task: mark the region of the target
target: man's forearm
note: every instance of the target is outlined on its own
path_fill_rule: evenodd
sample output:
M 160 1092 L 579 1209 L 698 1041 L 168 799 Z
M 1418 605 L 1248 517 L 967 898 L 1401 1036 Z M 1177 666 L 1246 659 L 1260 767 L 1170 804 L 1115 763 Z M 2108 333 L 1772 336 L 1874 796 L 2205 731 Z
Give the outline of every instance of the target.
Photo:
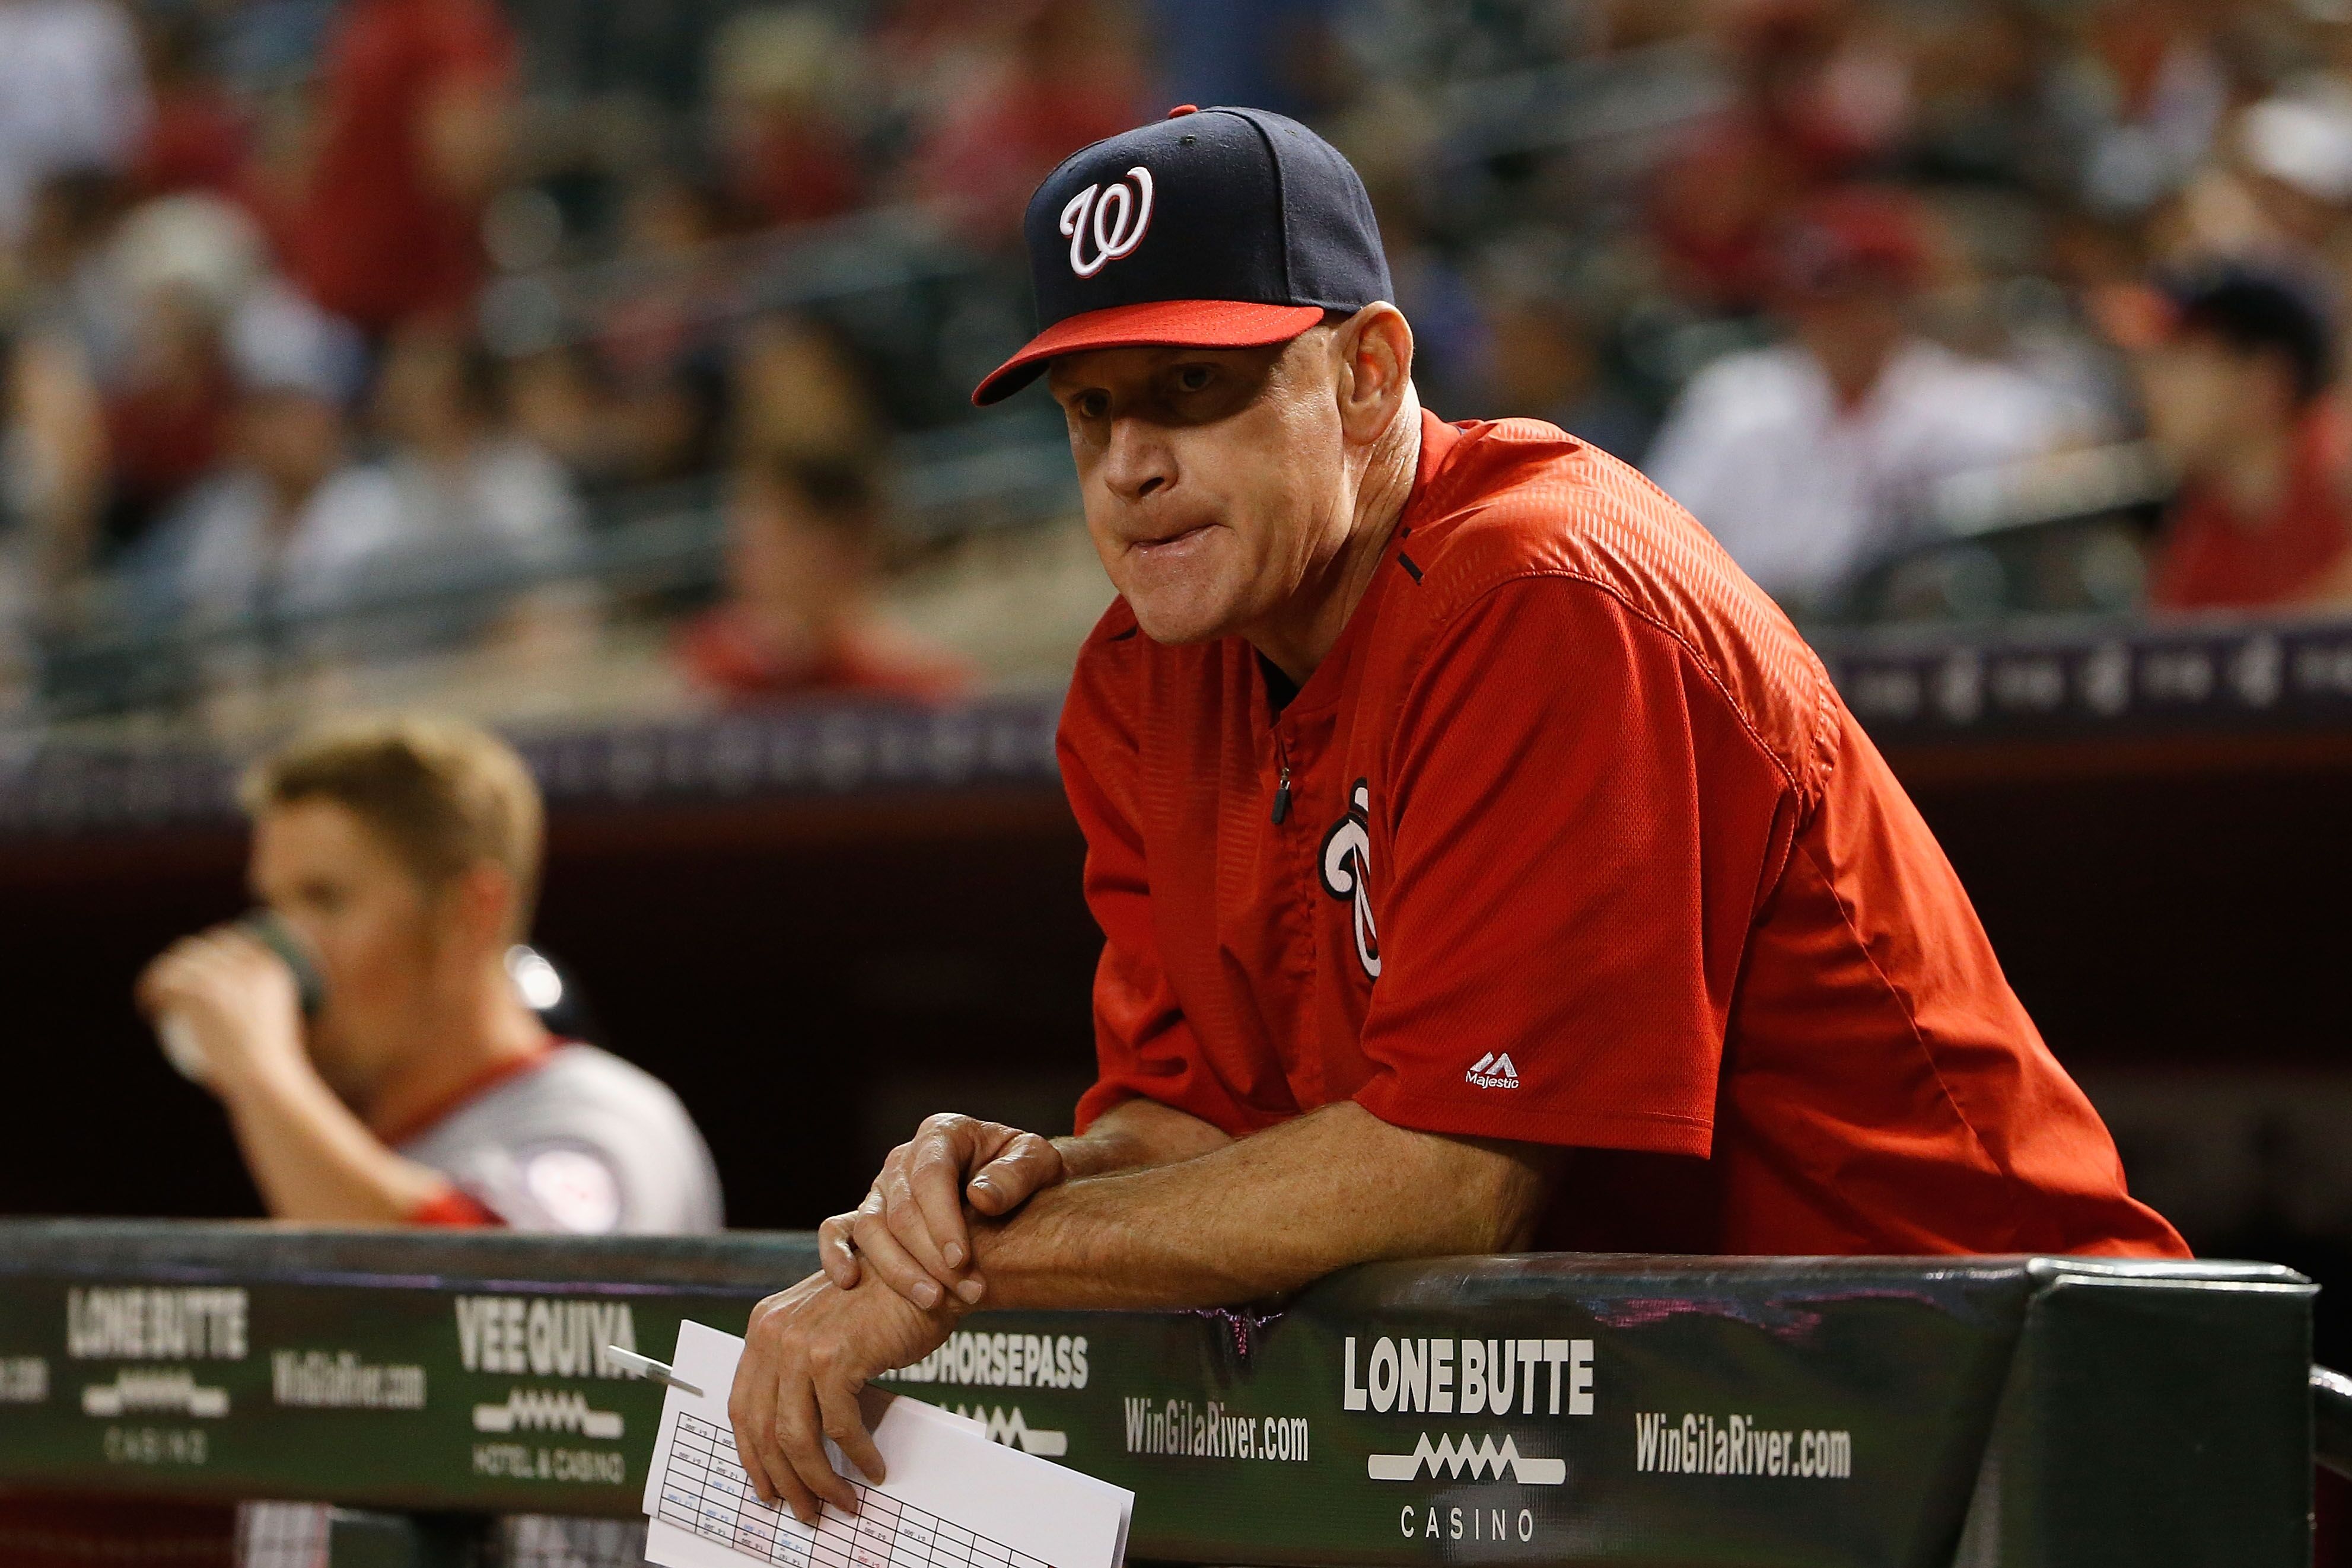
M 395 1224 L 404 1222 L 448 1186 L 440 1175 L 388 1149 L 319 1079 L 289 1073 L 245 1082 L 225 1097 L 247 1165 L 272 1216 L 281 1218 L 339 1224 Z
M 1132 1097 L 1101 1114 L 1085 1134 L 1052 1140 L 1071 1179 L 1076 1180 L 1177 1163 L 1213 1152 L 1234 1142 L 1228 1134 L 1202 1119 L 1147 1099 Z
M 1528 1243 L 1541 1207 L 1554 1161 L 1548 1150 L 1418 1133 L 1381 1122 L 1352 1103 L 1342 1103 L 1177 1163 L 1078 1180 L 1040 1193 L 1007 1220 L 975 1225 L 978 1266 L 988 1281 L 987 1306 L 1005 1308 L 1148 1308 L 1231 1304 L 1290 1291 L 1343 1266 L 1373 1260 L 1506 1250 Z

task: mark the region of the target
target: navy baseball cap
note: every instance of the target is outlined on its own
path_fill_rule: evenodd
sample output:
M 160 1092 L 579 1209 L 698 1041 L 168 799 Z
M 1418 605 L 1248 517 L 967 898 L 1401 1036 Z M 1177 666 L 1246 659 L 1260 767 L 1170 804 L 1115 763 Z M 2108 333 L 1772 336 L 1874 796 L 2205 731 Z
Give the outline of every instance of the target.
M 1370 199 L 1356 171 L 1332 145 L 1293 120 L 1262 110 L 1183 106 L 1164 120 L 1092 144 L 1066 160 L 1037 187 L 1024 218 L 1039 331 L 979 385 L 971 400 L 985 406 L 1010 395 L 1040 376 L 1055 356 L 1105 348 L 1160 345 L 1236 348 L 1285 342 L 1338 312 L 1392 298 L 1392 287 Z
M 2193 332 L 2217 339 L 2241 354 L 2269 350 L 2285 356 L 2292 369 L 2298 400 L 2307 401 L 2332 384 L 2336 370 L 2335 307 L 2324 280 L 2302 269 L 2273 263 L 2224 260 L 2161 272 L 2150 283 L 2113 286 L 2095 291 L 2088 299 L 2091 315 L 2116 343 L 2127 350 L 2146 350 Z

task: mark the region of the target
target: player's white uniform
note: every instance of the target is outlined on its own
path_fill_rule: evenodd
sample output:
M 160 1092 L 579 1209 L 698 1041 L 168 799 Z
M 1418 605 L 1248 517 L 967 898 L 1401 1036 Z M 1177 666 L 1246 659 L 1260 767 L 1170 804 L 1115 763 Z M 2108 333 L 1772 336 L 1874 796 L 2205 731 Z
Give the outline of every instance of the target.
M 665 1083 L 597 1047 L 575 1042 L 560 1046 L 542 1063 L 500 1082 L 397 1146 L 397 1153 L 437 1170 L 514 1229 L 579 1233 L 706 1233 L 723 1227 L 719 1179 L 709 1151 L 680 1103 Z
M 435 1169 L 515 1230 L 583 1234 L 712 1232 L 723 1228 L 720 1186 L 709 1148 L 676 1094 L 652 1075 L 593 1045 L 572 1042 L 560 1045 L 543 1061 L 478 1094 L 395 1147 L 402 1155 Z M 508 1561 L 603 1567 L 640 1563 L 643 1526 L 616 1521 L 526 1516 L 506 1520 Z M 239 1562 L 247 1568 L 316 1568 L 326 1557 L 327 1510 L 309 1503 L 254 1503 L 241 1510 Z

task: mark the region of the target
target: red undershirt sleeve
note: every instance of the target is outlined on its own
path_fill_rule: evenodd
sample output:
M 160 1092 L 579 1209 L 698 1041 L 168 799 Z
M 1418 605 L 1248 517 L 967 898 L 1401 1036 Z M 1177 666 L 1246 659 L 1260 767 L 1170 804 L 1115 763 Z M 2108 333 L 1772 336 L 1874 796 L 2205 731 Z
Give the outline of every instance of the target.
M 443 1228 L 505 1228 L 506 1221 L 484 1204 L 454 1186 L 446 1186 L 415 1208 L 407 1218 L 407 1223 L 417 1226 Z
M 1529 578 L 1505 583 L 1470 603 L 1441 634 L 1401 706 L 1386 780 L 1373 780 L 1373 811 L 1387 818 L 1371 868 L 1381 961 L 1362 1036 L 1374 1072 L 1355 1098 L 1391 1124 L 1448 1134 L 1705 1156 L 1707 1152 L 1730 997 L 1777 812 L 1788 798 L 1778 771 L 1685 645 L 1598 587 L 1570 578 Z

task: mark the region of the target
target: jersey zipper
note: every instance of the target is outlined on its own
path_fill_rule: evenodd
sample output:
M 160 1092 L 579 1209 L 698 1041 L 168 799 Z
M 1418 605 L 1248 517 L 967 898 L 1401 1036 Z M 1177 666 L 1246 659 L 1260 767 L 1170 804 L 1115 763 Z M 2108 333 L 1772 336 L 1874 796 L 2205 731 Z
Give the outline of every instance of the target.
M 1272 805 L 1271 819 L 1273 824 L 1278 826 L 1285 822 L 1289 813 L 1292 800 L 1291 771 L 1286 756 L 1286 749 L 1277 731 L 1276 747 L 1278 768 L 1278 780 Z

